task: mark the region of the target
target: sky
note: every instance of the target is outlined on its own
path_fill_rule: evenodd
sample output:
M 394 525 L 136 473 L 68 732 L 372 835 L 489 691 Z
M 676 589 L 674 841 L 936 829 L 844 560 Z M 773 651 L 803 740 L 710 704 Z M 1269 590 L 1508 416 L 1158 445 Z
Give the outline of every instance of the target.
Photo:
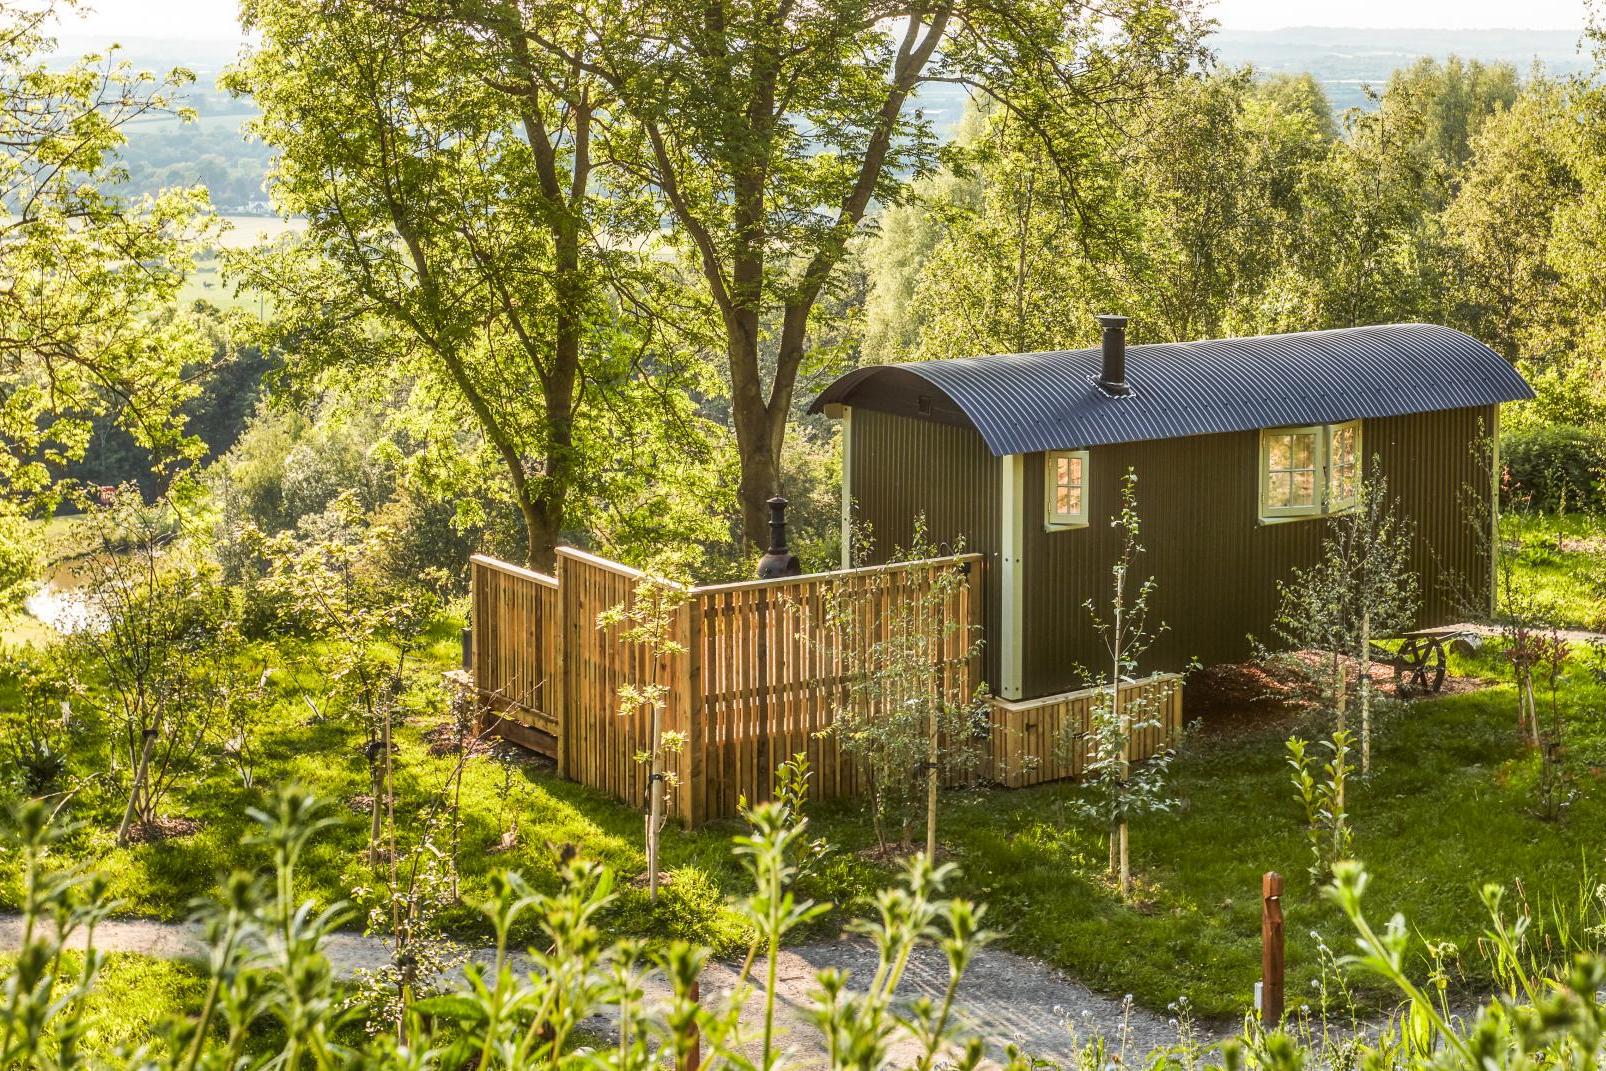
M 1581 29 L 1585 21 L 1585 0 L 1464 0 L 1216 0 L 1213 13 L 1225 30 L 1266 30 L 1297 26 L 1457 29 Z
M 1579 29 L 1584 23 L 1585 0 L 1415 0 L 1215 0 L 1213 13 L 1224 29 L 1263 30 L 1294 26 L 1473 29 L 1492 28 L 1539 29 Z M 102 37 L 160 37 L 215 41 L 239 39 L 235 0 L 88 0 L 89 13 L 63 22 L 62 33 Z

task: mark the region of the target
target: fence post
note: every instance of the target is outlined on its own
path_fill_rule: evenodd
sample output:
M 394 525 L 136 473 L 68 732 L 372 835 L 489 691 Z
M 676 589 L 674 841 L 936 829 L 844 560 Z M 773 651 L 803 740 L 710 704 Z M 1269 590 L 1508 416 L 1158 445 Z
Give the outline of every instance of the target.
M 1266 872 L 1263 877 L 1262 939 L 1263 943 L 1262 964 L 1261 1021 L 1265 1027 L 1275 1027 L 1281 1022 L 1284 1009 L 1284 924 L 1281 900 L 1284 882 L 1282 876 L 1275 872 Z

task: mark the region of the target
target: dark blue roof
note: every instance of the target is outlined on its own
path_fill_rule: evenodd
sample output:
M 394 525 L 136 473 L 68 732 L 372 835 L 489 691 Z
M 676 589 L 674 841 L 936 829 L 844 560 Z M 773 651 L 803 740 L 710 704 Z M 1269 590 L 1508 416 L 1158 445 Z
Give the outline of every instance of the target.
M 1400 324 L 1180 343 L 1129 346 L 1126 373 L 1134 394 L 1112 398 L 1092 383 L 1101 366 L 1099 349 L 1013 354 L 860 368 L 839 378 L 814 401 L 812 412 L 832 403 L 870 402 L 877 392 L 877 379 L 895 368 L 925 380 L 959 408 L 998 455 L 1397 415 L 1492 404 L 1534 397 L 1531 389 L 1510 363 L 1479 341 L 1455 329 L 1429 324 Z

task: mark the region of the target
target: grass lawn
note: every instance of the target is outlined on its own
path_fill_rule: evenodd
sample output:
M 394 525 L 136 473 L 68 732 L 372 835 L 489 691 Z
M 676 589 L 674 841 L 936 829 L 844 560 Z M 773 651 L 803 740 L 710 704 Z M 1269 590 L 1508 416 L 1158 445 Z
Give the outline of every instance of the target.
M 364 860 L 369 818 L 348 804 L 370 790 L 361 730 L 345 721 L 316 721 L 303 698 L 315 676 L 304 667 L 319 654 L 312 648 L 273 651 L 277 701 L 259 736 L 255 786 L 246 790 L 232 768 L 220 763 L 195 770 L 163 804 L 163 814 L 198 819 L 201 828 L 191 836 L 118 848 L 114 833 L 126 801 L 126 771 L 106 777 L 106 759 L 113 726 L 83 710 L 73 741 L 72 774 L 80 788 L 69 809 L 79 826 L 62 847 L 71 856 L 96 862 L 111 877 L 110 890 L 124 914 L 172 920 L 187 917 L 195 898 L 207 895 L 227 868 L 259 869 L 267 862 L 267 852 L 247 842 L 255 828 L 247 809 L 266 805 L 277 785 L 303 782 L 330 802 L 341 824 L 318 839 L 301 871 L 304 893 L 324 904 L 347 898 L 356 887 L 376 884 Z M 591 790 L 557 778 L 548 763 L 517 761 L 504 765 L 487 756 L 472 759 L 462 788 L 461 906 L 447 912 L 446 922 L 463 933 L 479 933 L 482 920 L 470 904 L 487 898 L 489 875 L 499 869 L 519 869 L 538 887 L 556 887 L 556 850 L 570 844 L 630 877 L 644 869 L 640 814 Z M 739 936 L 723 903 L 741 875 L 729 851 L 729 829 L 686 834 L 674 827 L 665 834 L 664 859 L 675 880 L 657 905 L 650 905 L 644 891 L 627 888 L 610 914 L 615 932 L 695 939 L 728 951 Z M 454 665 L 459 654 L 458 620 L 440 620 L 413 672 L 406 704 L 413 712 L 397 730 L 398 825 L 406 838 L 422 827 L 426 810 L 450 774 L 454 759 L 431 755 L 423 734 L 447 721 L 439 674 Z M 0 853 L 0 907 L 15 906 L 19 897 L 19 862 Z M 519 831 L 517 846 L 504 854 L 494 849 L 516 817 Z M 0 736 L 18 699 L 0 687 Z M 0 801 L 17 789 L 3 783 Z
M 1285 875 L 1290 1006 L 1310 997 L 1321 966 L 1315 934 L 1342 955 L 1353 947 L 1346 921 L 1312 889 L 1301 807 L 1289 782 L 1284 727 L 1191 738 L 1173 770 L 1180 810 L 1134 823 L 1131 848 L 1145 901 L 1137 908 L 1122 906 L 1102 876 L 1108 847 L 1103 835 L 1059 818 L 1074 786 L 1052 785 L 954 800 L 947 808 L 942 838 L 965 871 L 964 892 L 990 904 L 989 923 L 1006 931 L 1009 946 L 1053 963 L 1098 989 L 1132 993 L 1141 1004 L 1157 1010 L 1184 996 L 1206 1016 L 1238 1014 L 1247 1006 L 1260 971 L 1260 887 L 1264 870 Z M 1573 905 L 1587 874 L 1601 871 L 1605 823 L 1606 691 L 1576 674 L 1563 699 L 1570 716 L 1570 758 L 1581 794 L 1562 822 L 1545 822 L 1531 813 L 1536 761 L 1516 740 L 1514 690 L 1505 686 L 1417 703 L 1389 714 L 1375 743 L 1373 777 L 1352 783 L 1348 796 L 1357 854 L 1371 870 L 1370 917 L 1378 925 L 1399 910 L 1422 937 L 1458 945 L 1470 985 L 1476 985 L 1484 971 L 1474 947 L 1486 920 L 1478 892 L 1483 883 L 1522 884 L 1531 903 Z M 864 833 L 845 817 L 831 824 L 832 835 L 846 844 L 864 843 Z
M 1519 580 L 1540 599 L 1554 608 L 1559 626 L 1598 630 L 1606 623 L 1601 620 L 1601 596 L 1595 585 L 1606 585 L 1606 518 L 1595 514 L 1527 515 L 1507 515 L 1501 519 L 1505 541 L 1518 545 L 1517 568 Z
M 1179 809 L 1134 823 L 1132 857 L 1143 892 L 1136 907 L 1123 904 L 1104 880 L 1103 833 L 1066 817 L 1075 785 L 953 794 L 944 800 L 940 840 L 963 871 L 959 891 L 989 903 L 989 921 L 1009 947 L 1056 964 L 1092 986 L 1159 1010 L 1184 996 L 1202 1016 L 1235 1016 L 1245 1008 L 1259 971 L 1259 877 L 1268 869 L 1286 875 L 1291 1005 L 1296 1006 L 1320 971 L 1319 939 L 1341 954 L 1351 948 L 1346 924 L 1311 888 L 1301 809 L 1290 783 L 1283 742 L 1295 725 L 1239 719 L 1237 729 L 1190 735 L 1172 772 Z M 1516 739 L 1514 691 L 1503 684 L 1395 708 L 1381 718 L 1374 747 L 1375 775 L 1348 793 L 1357 853 L 1371 868 L 1370 915 L 1379 924 L 1399 910 L 1421 937 L 1459 946 L 1465 985 L 1476 990 L 1484 974 L 1476 941 L 1486 921 L 1477 891 L 1485 882 L 1520 883 L 1531 906 L 1572 905 L 1602 868 L 1606 817 L 1606 690 L 1584 666 L 1573 667 L 1561 695 L 1576 801 L 1561 822 L 1545 822 L 1532 813 L 1537 759 Z M 198 819 L 193 836 L 118 848 L 113 835 L 125 801 L 126 769 L 108 770 L 112 726 L 82 710 L 73 741 L 74 818 L 81 823 L 63 853 L 102 866 L 125 913 L 167 919 L 182 918 L 228 868 L 261 869 L 266 853 L 251 844 L 247 808 L 264 805 L 278 784 L 302 781 L 330 801 L 344 821 L 317 842 L 301 871 L 304 893 L 327 905 L 376 882 L 363 859 L 368 817 L 350 804 L 369 790 L 360 729 L 352 723 L 314 719 L 303 696 L 317 692 L 317 646 L 288 643 L 243 654 L 273 664 L 275 703 L 259 737 L 256 787 L 247 790 L 222 762 L 197 769 L 163 805 L 163 814 Z M 461 899 L 442 920 L 462 937 L 484 932 L 472 903 L 484 898 L 492 871 L 518 868 L 538 887 L 554 887 L 556 850 L 568 844 L 632 877 L 644 870 L 639 812 L 556 776 L 548 764 L 473 758 L 462 791 Z M 726 900 L 745 889 L 726 824 L 689 833 L 669 827 L 662 854 L 673 879 L 656 905 L 627 882 L 603 923 L 615 935 L 689 938 L 730 953 L 744 938 Z M 457 620 L 443 619 L 435 625 L 411 676 L 396 758 L 399 828 L 414 838 L 454 759 L 431 754 L 424 734 L 447 720 L 440 673 L 458 660 Z M 821 807 L 816 824 L 832 846 L 802 891 L 840 906 L 812 934 L 829 935 L 848 915 L 865 913 L 894 870 L 864 857 L 873 837 L 861 805 Z M 1582 615 L 1589 602 L 1576 579 L 1583 566 L 1562 549 L 1555 564 L 1524 554 L 1524 569 L 1548 570 Z M 1524 539 L 1582 538 L 1591 520 L 1525 521 Z M 17 862 L 0 853 L 0 908 L 18 902 Z M 0 686 L 0 739 L 10 732 L 18 699 Z M 1493 661 L 1456 658 L 1457 672 L 1501 676 Z M 150 1001 L 180 985 L 179 975 L 158 974 Z M 511 852 L 495 850 L 516 817 L 519 836 Z M 17 789 L 0 775 L 0 804 Z
M 85 1032 L 80 1041 L 80 1054 L 94 1062 L 109 1061 L 121 1051 L 152 1045 L 152 1056 L 164 1051 L 157 1026 L 170 1016 L 195 1014 L 203 1002 L 207 978 L 199 965 L 156 959 L 128 953 L 113 953 L 106 956 L 94 986 L 85 1001 Z M 82 971 L 83 958 L 80 953 L 66 952 L 60 975 L 67 985 Z M 13 957 L 0 956 L 0 978 L 6 977 L 12 967 Z
M 1345 924 L 1311 889 L 1299 807 L 1289 783 L 1283 748 L 1289 725 L 1192 736 L 1173 770 L 1180 810 L 1134 824 L 1132 851 L 1144 894 L 1138 907 L 1122 905 L 1102 876 L 1106 848 L 1100 832 L 1061 817 L 1075 786 L 952 794 L 944 803 L 941 840 L 963 871 L 961 891 L 986 902 L 1007 946 L 1056 964 L 1100 990 L 1132 993 L 1143 1005 L 1160 1010 L 1184 995 L 1203 1016 L 1235 1015 L 1244 1008 L 1259 970 L 1259 883 L 1265 869 L 1286 875 L 1291 994 L 1305 993 L 1320 970 L 1313 930 L 1338 951 L 1349 950 Z M 1544 822 L 1530 813 L 1535 760 L 1516 741 L 1513 691 L 1505 685 L 1396 708 L 1379 725 L 1375 776 L 1349 792 L 1358 853 L 1373 870 L 1372 913 L 1378 922 L 1399 909 L 1423 937 L 1452 941 L 1462 949 L 1470 985 L 1482 975 L 1474 944 L 1485 920 L 1477 891 L 1484 882 L 1523 883 L 1531 903 L 1573 902 L 1588 868 L 1599 868 L 1605 826 L 1606 690 L 1578 671 L 1562 694 L 1580 797 L 1562 822 Z M 252 827 L 244 809 L 264 802 L 268 787 L 292 778 L 315 786 L 349 817 L 315 847 L 303 870 L 306 891 L 326 904 L 373 880 L 362 858 L 367 820 L 343 806 L 368 788 L 355 731 L 334 723 L 310 725 L 292 683 L 263 742 L 259 788 L 247 791 L 227 769 L 207 770 L 168 802 L 166 813 L 200 818 L 202 831 L 190 837 L 118 849 L 113 841 L 121 794 L 87 788 L 75 815 L 86 824 L 66 846 L 71 855 L 100 862 L 129 914 L 181 918 L 226 867 L 260 867 L 264 856 L 245 841 Z M 465 901 L 481 898 L 493 868 L 514 867 L 548 888 L 555 879 L 551 845 L 570 844 L 632 876 L 642 870 L 639 814 L 530 762 L 506 768 L 490 758 L 477 758 L 468 775 L 461 860 Z M 743 888 L 725 827 L 668 832 L 663 855 L 675 878 L 655 907 L 639 889 L 626 889 L 606 921 L 613 933 L 693 938 L 729 952 L 742 938 L 723 901 Z M 805 891 L 843 906 L 821 933 L 852 911 L 863 912 L 892 869 L 864 860 L 872 835 L 858 807 L 822 808 L 818 825 L 834 847 Z M 421 733 L 443 719 L 419 714 L 402 730 L 397 765 L 404 829 L 417 828 L 422 802 L 446 777 L 450 760 L 430 756 Z M 457 652 L 453 622 L 437 627 L 416 690 Z M 446 922 L 465 936 L 479 932 L 476 914 L 466 906 L 448 912 Z M 520 844 L 505 855 L 492 850 L 515 813 Z M 16 871 L 0 862 L 4 901 L 16 903 Z

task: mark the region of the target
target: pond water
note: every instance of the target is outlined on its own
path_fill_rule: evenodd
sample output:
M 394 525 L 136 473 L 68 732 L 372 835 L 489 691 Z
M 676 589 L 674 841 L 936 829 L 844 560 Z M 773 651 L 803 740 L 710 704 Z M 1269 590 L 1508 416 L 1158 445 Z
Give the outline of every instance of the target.
M 23 602 L 28 615 L 59 633 L 69 634 L 87 628 L 94 618 L 93 607 L 84 589 L 84 580 L 77 560 L 65 560 L 55 564 L 44 584 Z

